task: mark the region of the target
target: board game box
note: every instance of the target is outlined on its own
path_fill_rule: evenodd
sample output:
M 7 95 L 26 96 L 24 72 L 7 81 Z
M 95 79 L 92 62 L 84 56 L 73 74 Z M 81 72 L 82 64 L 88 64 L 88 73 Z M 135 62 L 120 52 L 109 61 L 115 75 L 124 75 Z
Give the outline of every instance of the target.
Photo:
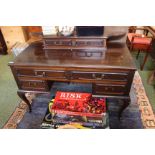
M 49 106 L 48 108 L 42 124 L 42 128 L 57 128 L 62 125 L 69 124 L 74 124 L 72 123 L 78 124 L 84 127 L 93 128 L 103 128 L 107 127 L 108 123 L 108 115 L 106 112 L 106 98 L 92 97 L 92 94 L 88 93 L 64 92 L 57 91 L 55 98 L 53 99 L 49 102 Z
M 59 90 L 56 94 L 55 99 L 53 104 L 50 108 L 50 110 L 54 116 L 55 113 L 60 114 L 65 114 L 79 116 L 84 116 L 100 118 L 104 116 L 103 115 L 106 111 L 106 100 L 107 99 L 103 98 L 92 97 L 92 94 L 90 93 L 69 92 L 59 92 Z

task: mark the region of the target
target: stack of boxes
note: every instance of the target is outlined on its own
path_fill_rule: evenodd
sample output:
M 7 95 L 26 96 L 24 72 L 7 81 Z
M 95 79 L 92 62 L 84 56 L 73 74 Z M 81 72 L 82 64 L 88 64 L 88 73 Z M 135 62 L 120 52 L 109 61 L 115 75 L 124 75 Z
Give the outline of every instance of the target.
M 78 124 L 81 126 L 89 128 L 105 128 L 109 125 L 108 124 L 106 109 L 106 99 L 104 98 L 94 97 L 93 98 L 91 93 L 68 92 L 67 92 L 63 92 L 57 91 L 55 98 L 49 103 L 49 111 L 45 117 L 43 121 L 47 120 L 47 115 L 49 116 L 49 112 L 51 116 L 50 120 L 50 124 L 58 127 L 59 126 L 65 125 L 68 124 Z M 44 124 L 42 125 L 45 125 L 45 121 Z

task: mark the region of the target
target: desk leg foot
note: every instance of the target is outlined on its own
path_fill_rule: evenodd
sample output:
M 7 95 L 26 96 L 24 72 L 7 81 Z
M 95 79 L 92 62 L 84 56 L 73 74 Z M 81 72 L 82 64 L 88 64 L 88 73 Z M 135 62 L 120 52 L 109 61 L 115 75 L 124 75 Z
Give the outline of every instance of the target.
M 130 99 L 124 99 L 123 101 L 123 105 L 121 107 L 119 111 L 119 121 L 121 119 L 123 111 L 128 107 L 130 103 Z
M 140 67 L 141 70 L 143 70 L 145 64 L 149 55 L 149 52 L 147 52 L 145 56 L 144 60 L 141 66 Z
M 31 105 L 29 101 L 26 97 L 24 92 L 17 91 L 18 96 L 27 104 L 29 108 L 29 112 L 33 112 L 32 111 Z
M 140 50 L 139 49 L 136 57 L 136 59 L 138 59 L 140 52 Z

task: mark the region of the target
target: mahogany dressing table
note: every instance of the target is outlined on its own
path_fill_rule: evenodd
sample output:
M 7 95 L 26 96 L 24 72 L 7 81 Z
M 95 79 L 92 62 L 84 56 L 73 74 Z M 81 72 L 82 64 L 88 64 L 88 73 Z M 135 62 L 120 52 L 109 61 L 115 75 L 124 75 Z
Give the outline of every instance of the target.
M 124 109 L 129 105 L 130 101 L 129 94 L 134 75 L 136 69 L 129 51 L 127 47 L 125 42 L 107 42 L 106 47 L 102 47 L 102 46 L 106 44 L 102 44 L 99 37 L 99 43 L 96 45 L 101 47 L 92 49 L 93 48 L 83 48 L 86 44 L 80 43 L 77 45 L 82 45 L 82 49 L 77 47 L 77 46 L 71 50 L 71 49 L 64 48 L 58 49 L 55 45 L 51 48 L 45 49 L 45 45 L 41 42 L 35 43 L 32 44 L 16 57 L 14 61 L 9 63 L 13 74 L 19 89 L 17 93 L 22 100 L 26 102 L 29 107 L 31 113 L 31 105 L 24 94 L 28 92 L 39 93 L 50 93 L 50 90 L 54 82 L 63 82 L 70 83 L 68 82 L 83 83 L 92 83 L 92 95 L 103 96 L 109 98 L 113 98 L 120 99 L 124 101 L 123 107 L 120 107 L 119 116 L 120 118 Z M 107 53 L 102 53 L 102 49 L 105 52 Z M 57 44 L 61 44 L 56 42 L 55 42 Z M 87 38 L 89 42 L 89 38 Z M 83 52 L 85 53 L 83 56 Z M 71 46 L 71 44 L 68 45 Z

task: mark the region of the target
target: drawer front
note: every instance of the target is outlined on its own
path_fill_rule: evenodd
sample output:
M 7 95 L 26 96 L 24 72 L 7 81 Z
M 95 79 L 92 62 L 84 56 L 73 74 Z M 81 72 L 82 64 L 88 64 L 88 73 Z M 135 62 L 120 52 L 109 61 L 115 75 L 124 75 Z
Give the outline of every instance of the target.
M 58 39 L 48 39 L 44 40 L 45 47 L 46 45 L 55 46 L 71 46 L 72 45 L 72 41 L 69 39 L 62 40 Z
M 105 52 L 103 50 L 99 50 L 95 51 L 96 50 L 90 51 L 92 50 L 88 50 L 82 49 L 84 50 L 73 50 L 73 57 L 80 58 L 99 58 L 103 59 L 104 55 L 105 57 Z
M 17 76 L 35 76 L 34 70 L 32 69 L 25 69 L 19 68 L 21 69 L 16 69 Z
M 49 77 L 57 79 L 64 79 L 65 77 L 65 71 L 59 71 L 45 70 L 31 69 L 23 69 L 21 68 L 16 70 L 18 78 L 19 77 L 27 77 L 27 76 L 39 78 L 44 78 Z
M 95 47 L 93 46 L 99 47 L 103 47 L 104 45 L 104 40 L 101 39 L 89 40 L 84 39 L 86 40 L 83 39 L 81 40 L 77 40 L 76 42 L 76 46 L 88 46 L 92 47 L 90 46 Z
M 41 79 L 56 80 L 69 80 L 73 79 L 72 74 L 73 76 L 72 71 L 59 71 L 47 70 L 31 69 L 20 69 L 22 68 L 16 70 L 18 74 L 17 75 L 19 79 L 22 77 L 24 78 L 29 77 L 38 78 L 38 80 Z
M 65 79 L 66 78 L 66 74 L 65 71 L 57 71 L 43 70 L 35 70 L 34 73 L 35 71 L 35 76 L 38 77 L 52 78 L 55 79 Z
M 48 87 L 46 82 L 44 81 L 39 81 L 41 80 L 35 81 L 37 80 L 33 81 L 35 80 L 22 80 L 24 81 L 19 81 L 21 88 L 22 89 L 27 90 L 31 90 L 46 91 L 47 90 L 48 92 Z
M 73 79 L 77 79 L 81 80 L 83 79 L 98 80 L 107 80 L 122 81 L 127 81 L 128 73 L 124 73 L 118 72 L 114 73 L 110 72 L 73 72 Z
M 125 93 L 125 85 L 114 85 L 108 84 L 110 85 L 106 84 L 93 84 L 93 94 L 100 95 L 124 95 Z

